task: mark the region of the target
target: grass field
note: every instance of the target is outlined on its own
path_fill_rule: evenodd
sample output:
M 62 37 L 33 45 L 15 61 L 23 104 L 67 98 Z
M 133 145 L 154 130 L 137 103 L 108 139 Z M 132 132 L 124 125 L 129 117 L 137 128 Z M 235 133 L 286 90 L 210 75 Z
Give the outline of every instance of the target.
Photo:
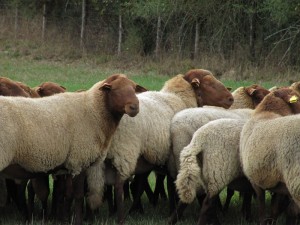
M 80 89 L 87 89 L 97 82 L 114 73 L 125 73 L 132 79 L 150 90 L 159 90 L 163 84 L 169 77 L 161 74 L 157 74 L 153 71 L 146 74 L 139 74 L 138 72 L 126 71 L 122 71 L 112 68 L 104 68 L 88 62 L 84 60 L 73 62 L 55 62 L 29 59 L 20 57 L 12 57 L 4 52 L 0 52 L 0 76 L 4 76 L 16 80 L 23 82 L 33 87 L 45 81 L 51 81 L 56 82 L 66 87 L 68 91 L 74 91 Z M 168 215 L 168 203 L 160 200 L 156 208 L 150 205 L 147 198 L 143 195 L 143 202 L 145 211 L 145 215 L 135 214 L 127 216 L 126 224 L 161 225 L 166 223 Z M 232 199 L 230 209 L 226 215 L 220 215 L 220 220 L 224 225 L 235 224 L 257 224 L 255 223 L 249 223 L 243 220 L 240 213 L 241 202 L 237 194 Z M 21 218 L 13 204 L 0 210 L 0 224 L 23 224 Z M 196 202 L 187 208 L 182 221 L 178 222 L 179 225 L 195 224 L 198 217 L 199 207 Z M 104 203 L 103 205 L 95 215 L 95 222 L 92 224 L 115 224 L 115 217 L 108 219 L 107 205 Z M 240 86 L 246 86 L 257 82 L 254 81 L 243 81 L 239 82 L 227 80 L 220 80 L 227 86 L 232 87 L 233 90 Z M 52 221 L 46 222 L 38 218 L 34 218 L 32 224 L 52 224 Z M 285 84 L 277 84 L 270 82 L 268 83 L 259 83 L 267 88 L 277 85 L 287 85 Z M 224 191 L 221 195 L 223 202 L 225 198 L 225 192 Z M 130 208 L 130 202 L 126 202 L 126 209 Z M 256 215 L 255 204 L 253 204 L 253 214 Z M 153 187 L 153 176 L 149 177 Z M 36 202 L 36 208 L 39 209 L 39 202 Z M 187 71 L 180 71 L 177 73 L 184 73 Z M 278 224 L 285 224 L 279 221 Z

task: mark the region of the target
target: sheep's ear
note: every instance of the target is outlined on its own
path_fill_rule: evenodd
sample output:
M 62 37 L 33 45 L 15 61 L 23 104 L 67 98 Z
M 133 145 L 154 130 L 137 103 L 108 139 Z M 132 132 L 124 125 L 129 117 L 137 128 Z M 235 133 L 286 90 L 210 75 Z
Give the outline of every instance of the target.
M 250 88 L 246 90 L 249 95 L 251 96 L 255 93 L 257 89 L 253 88 Z
M 228 91 L 231 91 L 232 89 L 232 87 L 226 87 Z
M 37 89 L 36 87 L 36 92 L 39 94 L 42 90 L 41 86 L 40 88 L 39 86 Z
M 67 89 L 65 87 L 60 85 L 60 87 L 64 89 L 65 90 Z
M 99 90 L 103 89 L 104 90 L 111 90 L 112 85 L 107 83 L 103 83 L 100 87 Z
M 140 93 L 148 91 L 147 89 L 139 85 L 136 85 L 136 90 L 135 88 L 136 93 Z
M 195 78 L 193 78 L 191 82 L 192 87 L 197 88 L 201 87 L 200 86 L 200 82 L 199 79 Z

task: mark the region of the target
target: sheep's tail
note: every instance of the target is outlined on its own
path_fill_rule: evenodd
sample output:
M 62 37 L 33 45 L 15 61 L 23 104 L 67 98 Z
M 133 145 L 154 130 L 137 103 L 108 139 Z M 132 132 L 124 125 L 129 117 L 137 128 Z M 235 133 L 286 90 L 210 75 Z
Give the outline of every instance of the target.
M 197 156 L 199 152 L 199 147 L 195 148 L 194 148 L 189 145 L 183 149 L 180 155 L 180 169 L 178 175 L 177 174 L 176 186 L 180 200 L 185 203 L 191 203 L 195 198 L 197 193 L 197 189 L 200 187 L 204 187 L 203 182 L 201 179 L 201 170 L 198 164 L 197 160 Z
M 104 162 L 101 160 L 97 160 L 94 164 L 87 169 L 87 184 L 88 188 L 87 199 L 88 204 L 91 210 L 94 210 L 100 207 L 102 201 L 104 190 L 105 181 L 104 170 L 105 169 Z

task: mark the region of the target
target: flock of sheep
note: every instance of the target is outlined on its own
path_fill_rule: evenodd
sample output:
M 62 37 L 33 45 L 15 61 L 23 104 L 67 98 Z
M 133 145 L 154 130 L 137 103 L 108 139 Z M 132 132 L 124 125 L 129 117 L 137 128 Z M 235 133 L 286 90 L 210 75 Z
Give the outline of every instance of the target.
M 162 181 L 167 177 L 168 195 L 170 210 L 169 224 L 175 224 L 181 217 L 186 207 L 197 198 L 201 206 L 198 224 L 220 224 L 216 213 L 221 208 L 219 194 L 226 186 L 228 197 L 224 208 L 228 207 L 231 196 L 234 190 L 240 191 L 244 199 L 242 213 L 246 219 L 251 219 L 251 199 L 255 195 L 259 206 L 259 224 L 265 224 L 276 219 L 284 210 L 287 214 L 287 223 L 296 224 L 300 202 L 299 155 L 296 150 L 299 145 L 300 134 L 297 129 L 300 117 L 294 114 L 300 113 L 300 83 L 296 82 L 292 86 L 268 90 L 258 85 L 237 88 L 232 94 L 209 70 L 193 69 L 184 74 L 180 74 L 169 79 L 160 91 L 148 91 L 122 74 L 112 75 L 85 91 L 67 92 L 65 88 L 52 82 L 46 82 L 35 88 L 31 88 L 24 84 L 5 78 L 0 78 L 0 96 L 1 108 L 0 153 L 1 186 L 8 199 L 13 199 L 21 210 L 25 220 L 30 220 L 33 212 L 34 194 L 41 200 L 44 213 L 48 215 L 47 203 L 49 192 L 49 175 L 54 176 L 52 207 L 51 213 L 56 220 L 69 220 L 73 208 L 74 224 L 79 225 L 83 223 L 83 212 L 91 218 L 94 210 L 100 207 L 105 198 L 109 203 L 110 213 L 117 212 L 117 220 L 120 225 L 125 223 L 124 197 L 129 183 L 133 198 L 132 209 L 141 209 L 141 196 L 144 191 L 149 194 L 148 174 L 153 170 L 157 176 L 155 194 L 164 194 Z M 265 220 L 265 190 L 272 191 L 272 214 Z M 16 187 L 18 195 L 11 193 L 11 185 Z M 84 199 L 89 204 L 84 211 L 83 205 Z M 1 206 L 6 204 L 6 198 L 0 201 Z M 28 200 L 25 196 L 26 187 L 28 191 Z

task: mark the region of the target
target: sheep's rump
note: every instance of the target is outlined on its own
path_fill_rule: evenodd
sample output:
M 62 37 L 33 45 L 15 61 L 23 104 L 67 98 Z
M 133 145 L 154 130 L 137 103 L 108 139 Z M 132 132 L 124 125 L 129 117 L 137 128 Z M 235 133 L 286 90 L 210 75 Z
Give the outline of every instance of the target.
M 253 182 L 265 189 L 274 187 L 280 181 L 284 182 L 290 178 L 299 176 L 299 156 L 300 158 L 299 146 L 300 132 L 299 134 L 300 119 L 300 115 L 295 115 L 291 116 L 281 117 L 270 120 L 258 120 L 254 118 L 248 121 L 244 126 L 241 134 L 240 149 L 240 155 L 244 172 L 247 177 Z M 290 167 L 290 170 L 285 168 Z

